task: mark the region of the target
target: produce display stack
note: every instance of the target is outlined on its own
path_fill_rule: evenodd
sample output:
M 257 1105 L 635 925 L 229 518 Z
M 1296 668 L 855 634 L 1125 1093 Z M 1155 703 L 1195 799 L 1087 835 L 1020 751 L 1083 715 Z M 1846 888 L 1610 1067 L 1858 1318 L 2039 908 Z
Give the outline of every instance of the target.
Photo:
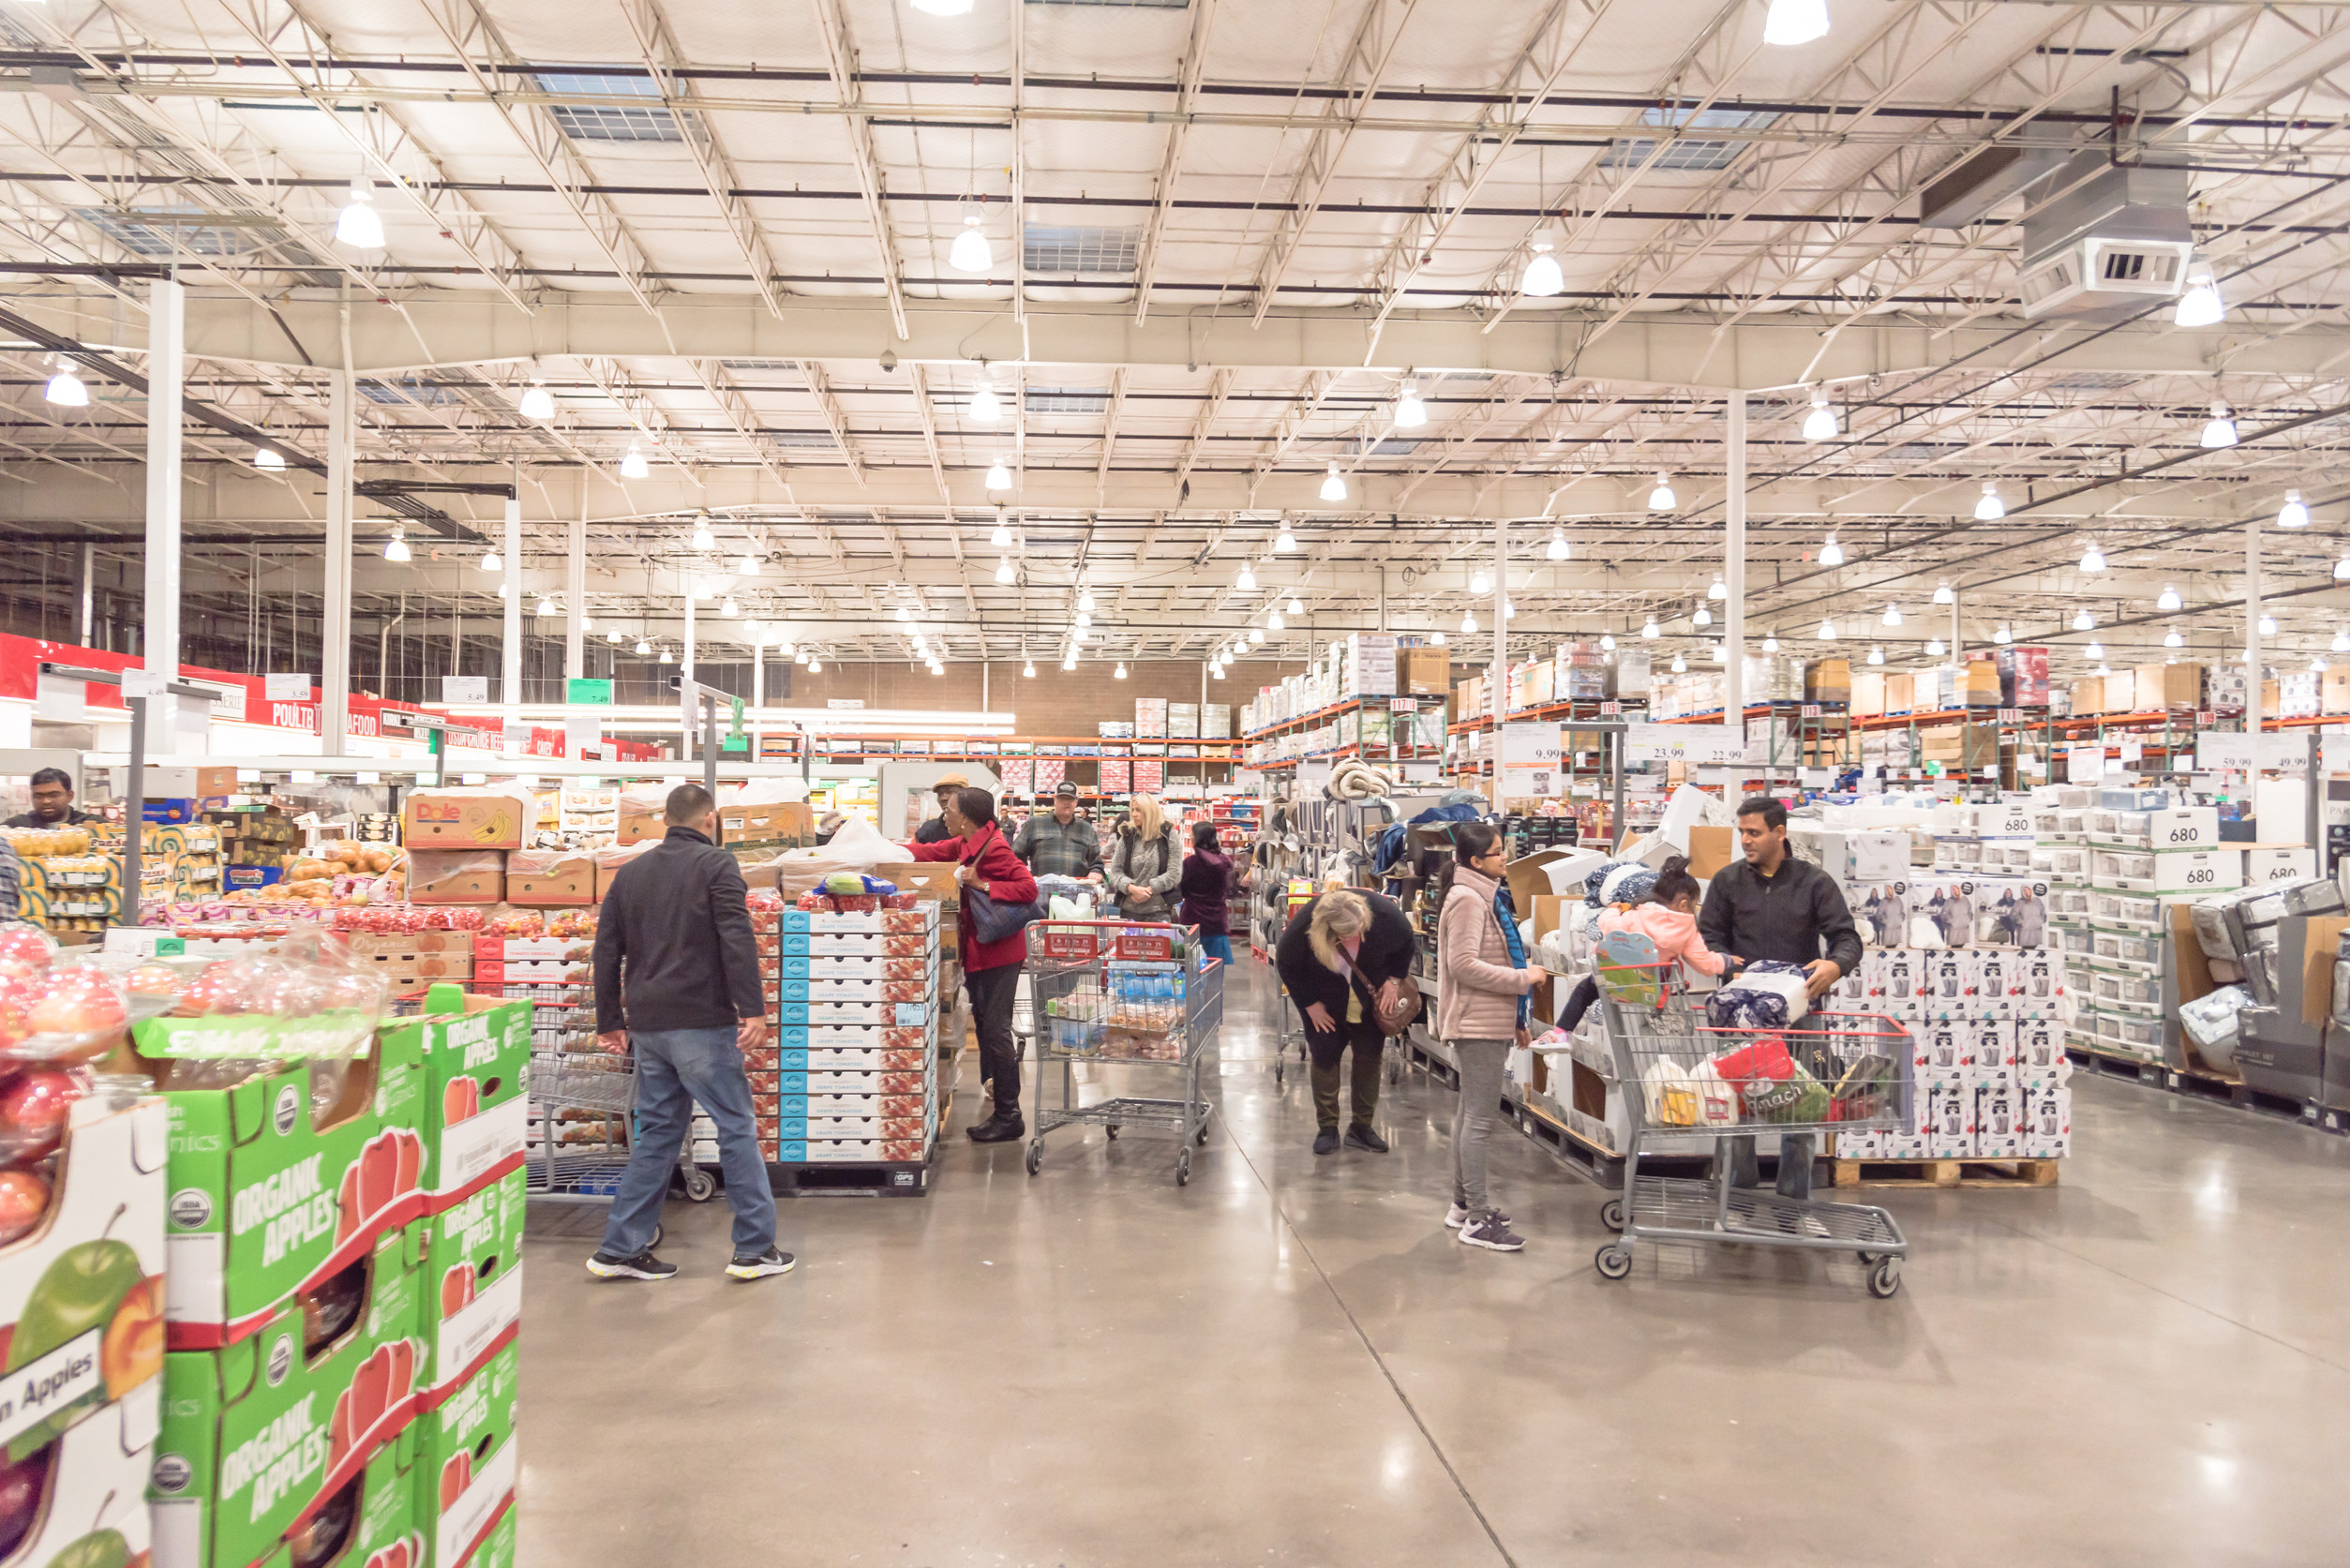
M 92 1059 L 113 1049 L 127 1018 L 123 992 L 90 971 L 52 967 L 52 943 L 27 926 L 0 927 L 0 1366 L 7 1391 L 0 1402 L 0 1561 L 32 1566 L 147 1563 L 154 1540 L 144 1493 L 160 1418 L 167 1286 L 164 1216 L 168 1199 L 165 1106 L 135 1081 L 91 1071 Z
M 811 891 L 787 902 L 781 894 L 754 889 L 752 917 L 777 1037 L 753 1065 L 753 1086 L 763 1152 L 771 1162 L 797 1172 L 816 1168 L 864 1167 L 881 1191 L 925 1191 L 939 1115 L 940 907 L 935 900 L 868 878 L 854 877 L 861 891 Z
M 145 1482 L 157 1567 L 243 1564 L 504 1565 L 514 1561 L 513 1391 L 520 1287 L 522 1120 L 530 1046 L 528 1008 L 437 986 L 418 1017 L 383 1020 L 388 984 L 378 967 L 345 957 L 316 925 L 277 952 L 202 963 L 142 961 L 125 977 L 136 1053 L 117 1058 L 154 1083 L 168 1113 L 163 1411 Z M 125 933 L 157 948 L 175 940 L 155 933 Z

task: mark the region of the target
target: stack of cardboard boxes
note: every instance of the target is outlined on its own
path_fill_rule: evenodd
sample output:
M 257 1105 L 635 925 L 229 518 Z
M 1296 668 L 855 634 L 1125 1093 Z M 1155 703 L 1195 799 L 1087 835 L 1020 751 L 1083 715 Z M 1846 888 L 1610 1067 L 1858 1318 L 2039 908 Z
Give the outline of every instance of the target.
M 157 1568 L 211 1568 L 288 1559 L 366 1562 L 384 1553 L 435 1568 L 503 1568 L 514 1561 L 514 1346 L 519 1322 L 524 1092 L 530 1046 L 527 1005 L 463 997 L 449 1010 L 384 1024 L 366 1053 L 334 1072 L 297 1062 L 223 1089 L 173 1087 L 190 1064 L 171 1060 L 159 1082 L 170 1117 L 168 1339 L 161 1426 L 148 1480 Z

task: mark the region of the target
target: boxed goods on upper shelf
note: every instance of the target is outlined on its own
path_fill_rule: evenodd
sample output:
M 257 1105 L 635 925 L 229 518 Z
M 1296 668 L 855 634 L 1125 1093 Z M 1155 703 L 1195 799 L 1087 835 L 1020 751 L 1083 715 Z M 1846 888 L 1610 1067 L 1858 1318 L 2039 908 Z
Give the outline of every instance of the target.
M 533 793 L 517 785 L 501 787 L 424 787 L 411 790 L 404 804 L 403 840 L 410 848 L 499 850 L 521 848 L 537 812 Z

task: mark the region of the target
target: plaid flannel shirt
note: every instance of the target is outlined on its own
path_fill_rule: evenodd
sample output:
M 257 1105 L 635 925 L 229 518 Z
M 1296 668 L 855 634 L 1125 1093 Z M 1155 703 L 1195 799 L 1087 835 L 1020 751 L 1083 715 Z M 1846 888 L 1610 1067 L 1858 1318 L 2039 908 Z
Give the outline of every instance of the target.
M 1022 828 L 1012 848 L 1035 874 L 1083 877 L 1100 871 L 1102 865 L 1099 837 L 1093 825 L 1080 814 L 1064 827 L 1048 809 L 1030 817 Z

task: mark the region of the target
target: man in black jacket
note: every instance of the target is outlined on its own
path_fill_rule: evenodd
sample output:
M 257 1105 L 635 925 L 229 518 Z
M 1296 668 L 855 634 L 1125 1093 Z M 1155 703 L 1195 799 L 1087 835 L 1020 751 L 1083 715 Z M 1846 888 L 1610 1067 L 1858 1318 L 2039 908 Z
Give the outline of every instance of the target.
M 687 783 L 669 792 L 664 843 L 630 861 L 617 875 L 602 905 L 592 956 L 599 1045 L 610 1053 L 635 1049 L 637 1135 L 610 1212 L 602 1246 L 587 1265 L 596 1277 L 664 1279 L 679 1272 L 650 1250 L 670 1179 L 697 1101 L 715 1122 L 726 1194 L 734 1212 L 731 1277 L 747 1280 L 789 1271 L 795 1260 L 775 1247 L 776 1208 L 758 1143 L 743 1053 L 765 1040 L 768 1026 L 743 879 L 732 857 L 715 845 L 716 802 L 704 787 Z
M 1804 966 L 1808 996 L 1815 1001 L 1861 963 L 1863 947 L 1839 885 L 1822 870 L 1788 854 L 1785 806 L 1775 799 L 1758 797 L 1742 801 L 1736 817 L 1744 857 L 1713 876 L 1698 918 L 1699 931 L 1708 949 L 1744 961 L 1775 960 Z M 1808 1199 L 1816 1134 L 1783 1134 L 1776 1188 L 1785 1197 Z M 1752 1187 L 1758 1181 L 1754 1137 L 1747 1135 L 1729 1140 L 1733 1185 Z

